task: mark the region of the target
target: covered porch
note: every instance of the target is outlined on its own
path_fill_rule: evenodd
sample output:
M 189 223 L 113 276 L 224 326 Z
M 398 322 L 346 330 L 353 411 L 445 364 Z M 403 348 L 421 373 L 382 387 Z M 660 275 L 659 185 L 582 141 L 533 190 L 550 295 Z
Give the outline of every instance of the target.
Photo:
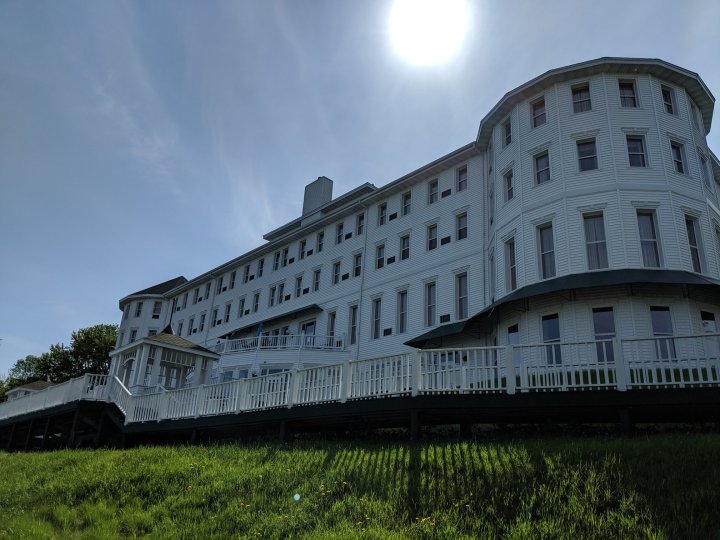
M 196 387 L 206 382 L 219 357 L 217 353 L 195 344 L 181 337 L 165 333 L 146 337 L 111 352 L 111 363 L 109 375 L 117 377 L 132 394 L 140 394 L 161 389 L 169 390 L 190 387 Z

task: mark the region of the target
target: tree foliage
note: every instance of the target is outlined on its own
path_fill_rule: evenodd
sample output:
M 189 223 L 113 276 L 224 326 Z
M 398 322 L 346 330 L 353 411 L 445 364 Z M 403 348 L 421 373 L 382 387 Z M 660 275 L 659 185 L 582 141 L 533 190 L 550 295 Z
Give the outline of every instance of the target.
M 29 355 L 19 360 L 12 366 L 4 383 L 0 379 L 0 395 L 5 391 L 32 381 L 48 379 L 54 383 L 60 383 L 87 373 L 93 373 L 102 374 L 108 371 L 110 362 L 109 353 L 114 347 L 117 335 L 117 325 L 101 324 L 73 331 L 69 348 L 61 344 L 50 345 L 49 351 L 43 353 L 39 356 Z

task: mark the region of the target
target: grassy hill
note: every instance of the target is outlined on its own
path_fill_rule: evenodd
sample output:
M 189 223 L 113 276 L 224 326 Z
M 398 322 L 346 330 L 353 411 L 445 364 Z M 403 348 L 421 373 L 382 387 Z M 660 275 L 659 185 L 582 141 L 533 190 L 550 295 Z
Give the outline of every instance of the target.
M 161 538 L 269 538 L 292 537 L 325 538 L 402 538 L 406 537 L 475 538 L 720 538 L 720 434 L 675 434 L 621 439 L 563 437 L 502 442 L 439 442 L 417 443 L 297 442 L 291 445 L 257 444 L 242 446 L 154 447 L 125 450 L 64 451 L 32 454 L 0 454 L 0 538 L 106 538 L 147 536 Z

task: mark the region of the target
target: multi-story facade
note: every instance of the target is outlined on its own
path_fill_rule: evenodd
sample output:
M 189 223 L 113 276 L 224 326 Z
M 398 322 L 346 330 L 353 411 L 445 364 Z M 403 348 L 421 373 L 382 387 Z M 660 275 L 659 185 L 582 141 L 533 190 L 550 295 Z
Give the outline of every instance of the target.
M 332 181 L 322 176 L 306 187 L 302 216 L 266 234 L 262 246 L 190 280 L 178 278 L 123 298 L 118 349 L 170 326 L 177 336 L 221 353 L 216 376 L 228 379 L 286 369 L 407 352 L 409 347 L 468 346 L 516 343 L 547 343 L 552 358 L 555 343 L 574 341 L 715 332 L 720 311 L 720 213 L 718 199 L 720 164 L 705 142 L 711 125 L 714 98 L 698 75 L 660 60 L 604 58 L 550 71 L 507 93 L 481 122 L 476 140 L 380 188 L 367 183 L 333 200 Z M 673 343 L 670 339 L 659 355 L 670 354 Z M 114 364 L 111 371 L 118 375 L 123 367 Z

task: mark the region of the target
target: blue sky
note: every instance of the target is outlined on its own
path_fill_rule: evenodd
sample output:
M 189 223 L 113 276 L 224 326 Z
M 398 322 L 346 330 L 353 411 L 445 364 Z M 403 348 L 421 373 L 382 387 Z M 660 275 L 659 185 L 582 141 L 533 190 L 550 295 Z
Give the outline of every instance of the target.
M 393 51 L 388 33 L 389 1 L 160 1 L 146 2 L 3 0 L 0 4 L 0 339 L 0 374 L 5 374 L 16 359 L 46 351 L 51 343 L 68 342 L 71 331 L 97 323 L 119 323 L 118 298 L 178 275 L 193 277 L 262 243 L 262 234 L 300 215 L 304 185 L 321 175 L 334 179 L 336 196 L 366 181 L 380 186 L 473 140 L 480 120 L 504 93 L 549 69 L 602 56 L 658 57 L 699 73 L 712 92 L 720 97 L 720 1 L 703 1 L 471 1 L 470 32 L 457 55 L 444 65 L 411 66 Z M 720 129 L 716 126 L 708 142 L 717 154 L 720 150 Z

